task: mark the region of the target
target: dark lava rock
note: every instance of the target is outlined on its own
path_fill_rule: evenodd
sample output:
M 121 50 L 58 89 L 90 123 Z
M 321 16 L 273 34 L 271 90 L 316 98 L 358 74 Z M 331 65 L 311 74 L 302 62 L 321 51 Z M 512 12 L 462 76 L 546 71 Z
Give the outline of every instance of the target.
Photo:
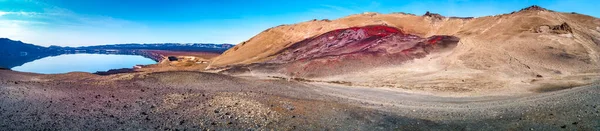
M 544 25 L 537 27 L 534 29 L 533 30 L 534 33 L 544 33 L 561 34 L 566 34 L 573 33 L 573 31 L 569 24 L 568 24 L 565 22 L 559 25 Z M 553 49 L 553 47 L 550 47 L 550 49 Z
M 168 59 L 170 61 L 178 61 L 178 58 L 174 56 L 169 56 Z
M 519 12 L 534 11 L 547 11 L 554 12 L 551 10 L 549 10 L 542 7 L 535 5 L 531 5 L 533 6 L 530 6 L 526 8 L 524 8 L 518 11 L 514 11 L 509 14 L 513 14 Z
M 425 16 L 435 18 L 439 20 L 443 19 L 445 17 L 441 15 L 436 13 L 432 13 L 428 11 L 422 16 Z
M 451 19 L 462 19 L 466 20 L 470 19 L 474 19 L 474 17 L 448 17 Z
M 565 22 L 560 25 L 556 25 L 551 27 L 551 29 L 557 33 L 573 33 L 572 28 Z
M 103 75 L 119 74 L 122 73 L 128 73 L 137 72 L 133 69 L 129 68 L 124 68 L 120 69 L 113 69 L 106 71 L 99 71 L 92 74 Z
M 532 5 L 532 6 L 519 10 L 522 11 L 527 11 L 531 10 L 538 11 L 549 11 L 546 9 L 536 5 Z

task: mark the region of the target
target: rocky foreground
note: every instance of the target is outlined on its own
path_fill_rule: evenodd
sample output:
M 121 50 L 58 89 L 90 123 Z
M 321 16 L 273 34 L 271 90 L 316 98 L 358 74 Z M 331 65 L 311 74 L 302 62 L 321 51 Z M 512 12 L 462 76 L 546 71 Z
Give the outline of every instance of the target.
M 329 130 L 512 130 L 600 130 L 600 85 L 594 84 L 556 91 L 516 96 L 474 97 L 445 97 L 413 94 L 399 91 L 391 88 L 372 88 L 354 87 L 332 84 L 248 77 L 237 77 L 218 74 L 194 72 L 174 72 L 121 74 L 106 76 L 99 76 L 86 73 L 74 73 L 54 75 L 42 75 L 0 70 L 0 130 L 184 130 L 214 129 L 221 130 Z

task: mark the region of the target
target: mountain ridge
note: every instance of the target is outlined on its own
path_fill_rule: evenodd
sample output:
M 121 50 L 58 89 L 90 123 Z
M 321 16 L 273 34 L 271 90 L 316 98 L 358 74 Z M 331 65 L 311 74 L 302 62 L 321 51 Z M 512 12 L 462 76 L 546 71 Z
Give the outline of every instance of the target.
M 403 13 L 380 14 L 378 13 L 365 13 L 361 14 L 356 14 L 333 20 L 333 24 L 331 20 L 314 20 L 302 22 L 296 24 L 282 25 L 270 28 L 251 38 L 237 45 L 233 49 L 241 48 L 248 43 L 252 44 L 258 41 L 278 44 L 279 48 L 288 46 L 303 39 L 321 34 L 331 30 L 355 26 L 378 25 L 390 25 L 395 27 L 399 27 L 404 30 L 422 36 L 430 36 L 436 34 L 443 35 L 461 33 L 467 33 L 469 32 L 449 31 L 454 30 L 458 30 L 452 27 L 448 27 L 448 25 L 460 25 L 470 21 L 474 21 L 473 18 L 444 17 L 443 23 L 436 23 L 436 19 L 431 19 L 434 17 L 424 16 L 419 16 Z M 248 64 L 254 62 L 265 61 L 261 58 L 270 55 L 264 54 L 246 55 L 243 57 L 256 56 L 259 58 L 232 58 L 237 60 L 231 60 L 228 56 L 229 53 L 225 52 L 223 56 L 216 58 L 215 62 L 211 63 L 212 67 L 218 67 L 233 64 Z M 475 25 L 479 22 L 492 21 L 495 19 L 522 14 L 526 14 L 543 12 L 550 13 L 559 13 L 542 8 L 538 6 L 530 6 L 519 11 L 497 15 L 477 17 L 477 22 L 470 22 Z M 270 34 L 274 35 L 285 36 L 292 36 L 279 31 L 280 34 L 273 34 L 273 30 L 282 29 L 284 28 L 288 31 L 309 33 L 300 38 L 286 38 L 292 40 L 285 40 L 285 37 L 280 42 L 269 38 L 265 40 L 261 38 Z M 414 25 L 411 23 L 405 22 L 399 22 L 396 20 L 405 20 L 414 21 L 413 23 L 426 23 L 426 25 Z M 578 14 L 566 14 L 570 17 L 585 17 L 592 18 L 594 17 Z M 434 25 L 443 27 L 444 28 L 429 31 Z M 311 27 L 311 30 L 298 31 L 297 29 L 307 27 Z M 336 27 L 320 27 L 317 25 L 332 25 Z M 361 21 L 362 18 L 363 23 L 353 23 L 353 21 Z M 251 51 L 243 51 L 242 54 L 248 54 L 245 52 L 253 52 Z M 552 23 L 552 25 L 557 25 L 560 23 Z M 396 21 L 396 23 L 387 21 Z M 233 53 L 234 50 L 228 51 Z
M 519 92 L 529 92 L 538 88 L 545 88 L 549 85 L 566 86 L 573 86 L 584 85 L 597 80 L 600 69 L 600 19 L 581 14 L 556 12 L 536 6 L 532 6 L 512 13 L 466 19 L 445 17 L 431 13 L 421 16 L 399 13 L 389 14 L 367 13 L 352 15 L 334 20 L 315 20 L 270 28 L 226 51 L 221 55 L 213 59 L 208 69 L 226 69 L 230 67 L 245 67 L 246 72 L 251 71 L 249 75 L 262 75 L 284 77 L 294 77 L 296 76 L 280 72 L 287 68 L 270 67 L 266 70 L 255 64 L 265 63 L 280 56 L 282 51 L 297 44 L 334 30 L 377 25 L 388 26 L 399 29 L 403 32 L 425 38 L 437 35 L 444 35 L 455 36 L 459 38 L 458 46 L 450 51 L 392 66 L 377 65 L 361 70 L 354 70 L 349 67 L 347 72 L 318 77 L 300 77 L 320 81 L 346 81 L 360 86 L 377 87 L 385 86 L 411 89 L 440 91 L 447 90 L 463 92 L 475 92 L 496 93 L 491 90 Z M 311 67 L 301 66 L 300 69 Z

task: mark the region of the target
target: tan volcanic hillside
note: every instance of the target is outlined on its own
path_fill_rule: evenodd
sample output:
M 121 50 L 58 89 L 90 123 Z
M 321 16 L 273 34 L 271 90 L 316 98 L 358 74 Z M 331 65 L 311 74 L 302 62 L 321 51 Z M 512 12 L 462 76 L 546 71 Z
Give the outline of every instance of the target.
M 311 21 L 290 25 L 279 26 L 267 30 L 227 51 L 214 59 L 210 66 L 211 68 L 265 62 L 277 57 L 285 49 L 299 42 L 333 30 L 351 27 L 358 27 L 372 25 L 385 25 L 397 28 L 406 33 L 426 38 L 436 35 L 448 35 L 460 38 L 457 47 L 449 52 L 432 55 L 403 64 L 394 66 L 376 66 L 368 70 L 363 70 L 325 77 L 315 77 L 310 79 L 333 81 L 348 81 L 354 85 L 377 86 L 387 86 L 411 89 L 433 90 L 469 91 L 504 89 L 510 87 L 509 91 L 520 92 L 524 89 L 534 89 L 538 91 L 554 90 L 587 84 L 597 80 L 600 69 L 600 20 L 589 16 L 573 13 L 563 13 L 547 10 L 533 5 L 520 11 L 507 14 L 475 18 L 459 18 L 445 17 L 429 13 L 423 16 L 418 16 L 400 13 L 390 14 L 367 13 L 345 17 L 331 21 L 327 20 Z M 534 88 L 515 88 L 517 87 L 536 87 Z

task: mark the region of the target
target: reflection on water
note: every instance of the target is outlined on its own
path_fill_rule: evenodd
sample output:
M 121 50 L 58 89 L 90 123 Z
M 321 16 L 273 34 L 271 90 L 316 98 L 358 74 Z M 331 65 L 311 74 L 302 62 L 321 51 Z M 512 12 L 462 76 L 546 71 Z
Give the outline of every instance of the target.
M 66 54 L 57 56 L 47 57 L 29 62 L 26 63 L 20 66 L 16 66 L 11 70 L 26 72 L 31 72 L 47 74 L 66 73 L 75 71 L 88 72 L 93 73 L 99 71 L 106 71 L 111 69 L 130 68 L 136 65 L 144 65 L 157 63 L 150 59 L 141 56 L 133 55 L 125 55 L 103 54 Z

